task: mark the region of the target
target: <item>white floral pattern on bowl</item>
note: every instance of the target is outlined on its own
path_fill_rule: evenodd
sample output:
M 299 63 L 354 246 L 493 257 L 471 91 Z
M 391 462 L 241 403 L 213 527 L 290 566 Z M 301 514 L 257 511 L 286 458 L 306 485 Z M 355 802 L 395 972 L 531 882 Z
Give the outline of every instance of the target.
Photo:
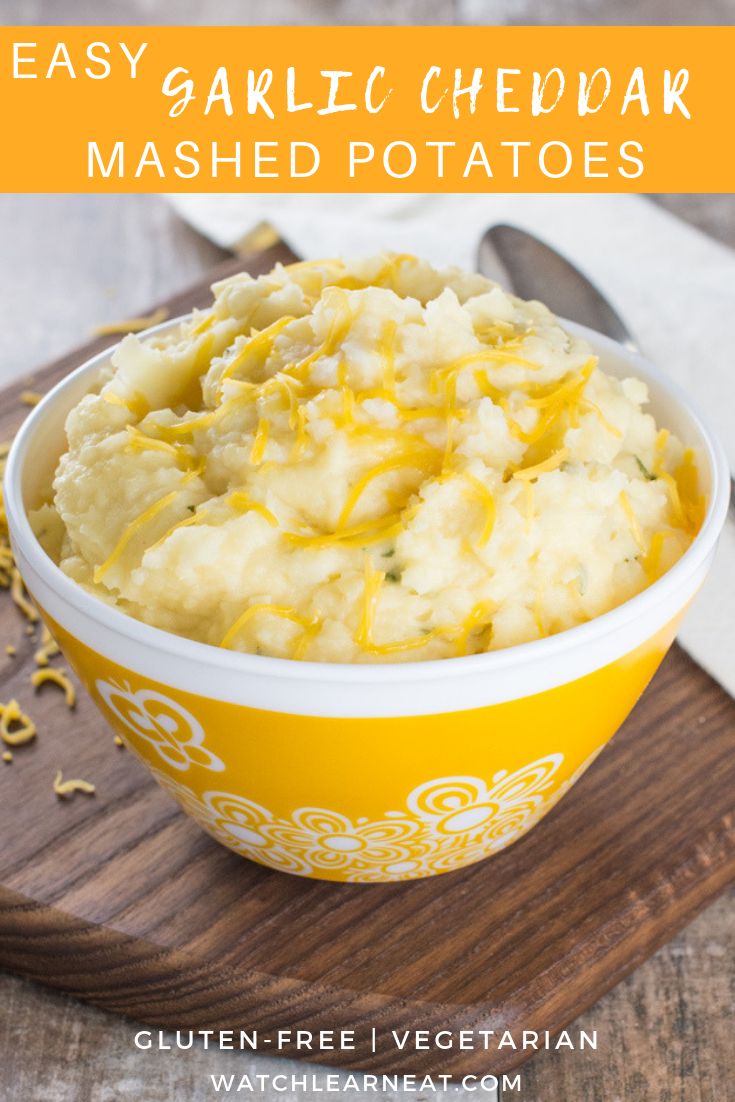
M 490 787 L 481 778 L 464 776 L 438 778 L 417 786 L 407 797 L 405 811 L 388 811 L 381 820 L 351 819 L 337 811 L 313 807 L 297 808 L 289 818 L 280 818 L 256 802 L 225 792 L 207 791 L 201 797 L 164 772 L 154 768 L 154 776 L 212 836 L 240 854 L 280 870 L 307 876 L 338 872 L 341 879 L 365 881 L 395 881 L 458 868 L 495 853 L 528 831 L 557 799 L 547 792 L 564 759 L 562 754 L 547 755 L 511 773 L 502 770 L 493 776 Z
M 149 689 L 133 690 L 128 682 L 104 681 L 96 680 L 96 689 L 105 705 L 128 730 L 151 745 L 163 761 L 178 771 L 186 771 L 193 765 L 219 773 L 225 769 L 225 763 L 204 746 L 205 732 L 199 721 L 182 706 L 161 693 Z

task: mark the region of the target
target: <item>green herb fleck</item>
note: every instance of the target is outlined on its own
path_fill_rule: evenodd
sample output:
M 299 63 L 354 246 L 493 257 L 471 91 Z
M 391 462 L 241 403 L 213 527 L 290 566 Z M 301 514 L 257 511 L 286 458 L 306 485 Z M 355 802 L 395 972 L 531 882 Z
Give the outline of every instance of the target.
M 193 514 L 196 512 L 197 506 L 195 505 L 188 505 L 187 508 L 189 512 Z
M 633 456 L 639 468 L 645 479 L 649 481 L 653 481 L 657 480 L 657 476 L 649 470 L 638 456 Z
M 390 558 L 394 556 L 395 552 L 395 547 L 391 547 L 382 553 L 382 557 L 386 558 Z
M 389 571 L 385 576 L 387 581 L 394 583 L 398 583 L 401 579 L 401 575 L 399 571 Z

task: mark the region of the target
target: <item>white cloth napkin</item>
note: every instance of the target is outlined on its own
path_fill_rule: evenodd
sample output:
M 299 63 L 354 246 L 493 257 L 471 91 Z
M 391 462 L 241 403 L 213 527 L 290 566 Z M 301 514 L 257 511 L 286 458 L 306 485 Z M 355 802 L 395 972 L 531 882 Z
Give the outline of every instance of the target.
M 645 199 L 618 195 L 309 195 L 183 194 L 168 196 L 177 211 L 195 227 L 223 247 L 231 247 L 262 222 L 270 222 L 297 253 L 305 258 L 369 253 L 385 249 L 417 253 L 434 262 L 474 267 L 476 245 L 484 228 L 497 221 L 511 222 L 536 233 L 578 264 L 620 311 L 646 354 L 663 367 L 690 392 L 723 441 L 735 471 L 735 254 Z M 735 524 L 728 521 L 713 572 L 680 631 L 680 640 L 691 655 L 735 697 Z

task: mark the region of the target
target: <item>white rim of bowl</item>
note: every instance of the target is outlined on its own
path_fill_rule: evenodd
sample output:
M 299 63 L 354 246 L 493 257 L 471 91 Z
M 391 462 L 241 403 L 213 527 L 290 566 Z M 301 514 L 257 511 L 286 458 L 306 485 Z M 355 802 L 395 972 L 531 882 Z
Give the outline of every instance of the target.
M 173 656 L 230 671 L 278 679 L 317 680 L 322 682 L 383 683 L 432 680 L 467 675 L 482 675 L 560 655 L 622 627 L 645 615 L 647 610 L 667 599 L 684 579 L 692 575 L 713 550 L 726 519 L 730 494 L 730 473 L 724 449 L 684 390 L 645 357 L 586 327 L 560 318 L 563 327 L 589 341 L 595 351 L 608 351 L 622 358 L 645 378 L 650 378 L 687 413 L 701 436 L 713 479 L 704 523 L 685 553 L 666 573 L 631 599 L 591 620 L 548 637 L 480 654 L 402 663 L 331 663 L 270 657 L 227 650 L 186 638 L 143 623 L 103 603 L 65 575 L 43 550 L 31 528 L 22 499 L 22 472 L 37 426 L 50 406 L 81 376 L 107 363 L 118 345 L 114 345 L 85 362 L 57 384 L 29 414 L 15 438 L 8 457 L 5 475 L 5 506 L 12 538 L 32 567 L 59 596 L 94 621 L 134 642 L 165 651 Z M 180 316 L 140 333 L 141 339 L 173 329 L 190 315 Z

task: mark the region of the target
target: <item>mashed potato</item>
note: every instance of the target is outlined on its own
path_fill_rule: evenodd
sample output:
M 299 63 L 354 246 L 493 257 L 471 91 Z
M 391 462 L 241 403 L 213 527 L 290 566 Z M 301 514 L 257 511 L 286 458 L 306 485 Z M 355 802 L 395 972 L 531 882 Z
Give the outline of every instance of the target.
M 276 268 L 264 277 L 237 276 L 214 286 L 214 305 L 160 338 L 122 340 L 96 393 L 86 396 L 67 418 L 68 449 L 56 469 L 52 503 L 38 512 L 35 526 L 64 572 L 94 594 L 139 620 L 192 639 L 250 653 L 332 662 L 414 661 L 477 653 L 537 639 L 588 621 L 638 593 L 682 555 L 699 523 L 692 457 L 646 413 L 647 387 L 634 377 L 620 381 L 601 372 L 587 343 L 568 334 L 543 304 L 520 301 L 486 279 L 454 269 L 440 272 L 411 256 L 382 256 L 358 262 L 323 261 Z

